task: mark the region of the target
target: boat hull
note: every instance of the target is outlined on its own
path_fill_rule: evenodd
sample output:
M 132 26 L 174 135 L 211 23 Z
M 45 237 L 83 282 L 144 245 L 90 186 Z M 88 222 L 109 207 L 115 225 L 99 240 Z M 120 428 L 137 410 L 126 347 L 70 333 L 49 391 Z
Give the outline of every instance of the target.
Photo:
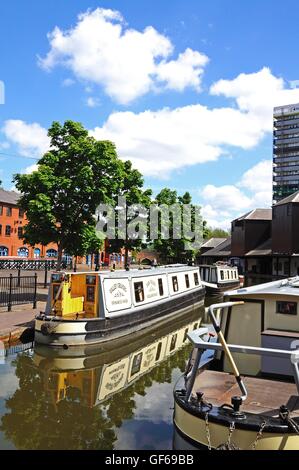
M 239 450 L 253 450 L 256 441 L 256 450 L 298 450 L 299 446 L 299 435 L 291 432 L 286 424 L 280 423 L 277 419 L 277 426 L 273 421 L 268 423 L 257 442 L 256 438 L 263 421 L 263 416 L 261 415 L 253 418 L 249 417 L 241 420 L 235 419 L 235 429 L 232 434 L 231 441 Z M 189 404 L 185 404 L 183 399 L 176 391 L 174 395 L 175 400 L 174 413 L 174 432 L 173 443 L 175 450 L 208 449 L 208 442 L 206 422 L 206 410 L 198 411 L 195 406 Z M 229 431 L 229 427 L 232 421 L 232 417 L 227 417 L 224 412 L 214 408 L 208 415 L 208 424 L 211 448 L 216 449 L 227 442 Z
M 213 287 L 208 285 L 204 286 L 206 287 L 206 295 L 211 298 L 217 298 L 222 296 L 226 291 L 239 288 L 240 287 L 240 283 L 239 281 L 237 282 L 227 283 L 223 285 L 217 283 L 217 287 Z
M 203 305 L 204 301 L 205 291 L 204 287 L 194 291 L 165 301 L 165 302 L 146 307 L 141 310 L 131 311 L 128 313 L 113 317 L 104 319 L 69 319 L 39 315 L 36 317 L 35 328 L 35 339 L 36 343 L 50 346 L 63 347 L 101 343 L 122 337 L 127 335 L 168 321 L 179 316 L 192 308 L 197 308 Z

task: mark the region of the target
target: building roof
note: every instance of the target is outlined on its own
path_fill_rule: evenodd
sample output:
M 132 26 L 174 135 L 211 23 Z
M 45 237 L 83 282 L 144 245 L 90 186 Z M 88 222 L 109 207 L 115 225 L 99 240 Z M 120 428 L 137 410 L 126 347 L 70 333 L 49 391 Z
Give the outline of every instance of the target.
M 201 247 L 202 248 L 211 248 L 211 249 L 216 247 L 221 243 L 227 239 L 225 238 L 217 238 L 213 237 L 205 242 Z
M 290 203 L 299 203 L 299 191 L 298 191 L 294 193 L 281 200 L 275 204 L 274 205 L 273 207 Z
M 216 247 L 204 253 L 203 256 L 210 257 L 227 257 L 231 256 L 231 237 L 228 237 Z
M 14 191 L 7 191 L 3 189 L 0 188 L 0 203 L 10 204 L 13 205 L 17 205 L 17 202 L 20 197 L 20 194 Z
M 272 239 L 270 238 L 258 246 L 253 250 L 250 251 L 245 254 L 246 257 L 248 257 L 255 256 L 253 257 L 262 256 L 267 256 L 272 254 Z
M 236 221 L 241 220 L 272 220 L 272 209 L 270 208 L 268 209 L 255 209 L 251 211 L 236 219 L 235 218 Z

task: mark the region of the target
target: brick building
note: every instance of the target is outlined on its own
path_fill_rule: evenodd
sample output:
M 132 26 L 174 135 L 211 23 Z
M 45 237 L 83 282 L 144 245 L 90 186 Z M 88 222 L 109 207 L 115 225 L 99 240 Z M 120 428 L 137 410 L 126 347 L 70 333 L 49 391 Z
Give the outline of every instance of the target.
M 23 230 L 27 220 L 26 216 L 23 212 L 17 205 L 18 197 L 18 193 L 11 191 L 7 191 L 0 188 L 0 257 L 7 257 L 46 258 L 56 258 L 57 254 L 57 246 L 54 244 L 50 244 L 46 246 L 38 245 L 32 247 L 23 243 Z

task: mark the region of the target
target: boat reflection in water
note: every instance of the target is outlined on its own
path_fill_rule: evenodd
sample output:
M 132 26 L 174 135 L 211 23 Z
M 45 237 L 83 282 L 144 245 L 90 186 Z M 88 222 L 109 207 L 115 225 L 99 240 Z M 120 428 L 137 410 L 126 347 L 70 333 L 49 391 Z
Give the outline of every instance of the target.
M 89 406 L 95 406 L 120 391 L 128 387 L 139 378 L 150 371 L 188 343 L 187 333 L 199 327 L 198 313 L 193 320 L 178 327 L 175 322 L 176 329 L 167 334 L 166 328 L 158 338 L 151 337 L 151 342 L 143 338 L 124 347 L 114 344 L 114 350 L 103 350 L 98 354 L 87 356 L 78 356 L 78 352 L 74 351 L 75 357 L 64 354 L 60 349 L 56 351 L 57 355 L 49 356 L 49 350 L 40 346 L 36 346 L 33 361 L 43 372 L 45 389 L 49 395 L 56 403 L 66 398 L 69 390 L 75 389 L 82 398 L 82 403 Z
M 127 343 L 115 341 L 105 348 L 93 347 L 71 348 L 67 350 L 50 348 L 37 344 L 32 354 L 20 354 L 15 361 L 17 375 L 19 379 L 19 388 L 6 402 L 7 413 L 2 417 L 1 429 L 5 434 L 6 439 L 11 440 L 17 448 L 29 449 L 104 449 L 123 448 L 131 444 L 118 443 L 118 430 L 123 424 L 124 420 L 133 420 L 137 407 L 138 395 L 150 399 L 151 387 L 166 383 L 171 385 L 174 369 L 179 375 L 184 369 L 190 350 L 187 334 L 200 326 L 203 309 L 190 311 L 178 322 L 173 322 L 147 335 L 127 337 Z M 143 441 L 149 430 L 140 428 L 140 423 L 136 431 L 138 441 L 140 432 L 144 432 Z M 171 424 L 172 418 L 172 403 L 170 398 L 167 408 Z M 154 441 L 143 443 L 143 448 L 154 448 Z M 171 429 L 169 429 L 169 448 L 171 445 Z

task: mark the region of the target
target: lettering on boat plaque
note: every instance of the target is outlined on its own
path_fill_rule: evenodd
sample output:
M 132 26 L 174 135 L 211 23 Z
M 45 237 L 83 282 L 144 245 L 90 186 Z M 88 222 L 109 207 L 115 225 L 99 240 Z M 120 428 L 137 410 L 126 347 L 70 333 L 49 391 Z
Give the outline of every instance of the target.
M 146 282 L 146 288 L 147 294 L 146 296 L 148 299 L 159 296 L 158 295 L 157 284 L 157 280 L 156 280 L 151 279 Z
M 112 311 L 121 310 L 127 308 L 131 306 L 131 298 L 130 293 L 129 284 L 127 279 L 105 279 L 104 283 L 106 302 L 108 310 L 114 312 Z

